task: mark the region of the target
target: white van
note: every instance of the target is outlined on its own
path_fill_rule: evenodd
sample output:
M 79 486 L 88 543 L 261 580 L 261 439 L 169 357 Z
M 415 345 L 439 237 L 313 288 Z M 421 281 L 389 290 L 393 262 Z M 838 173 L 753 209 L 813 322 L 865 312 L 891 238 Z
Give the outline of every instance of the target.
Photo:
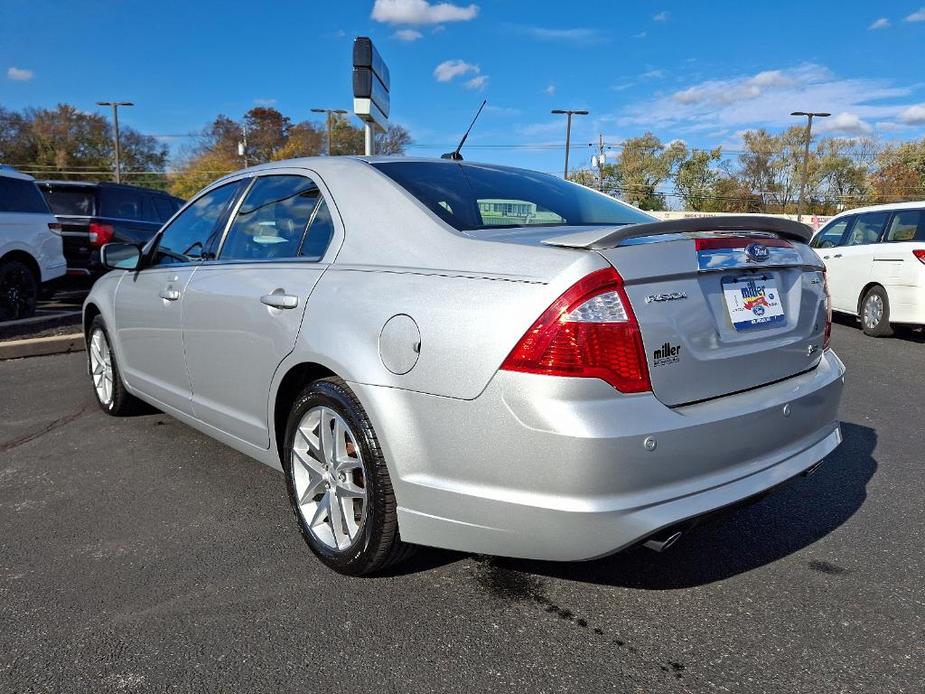
M 865 333 L 874 336 L 892 335 L 892 324 L 925 325 L 925 201 L 873 206 L 851 210 L 835 217 L 817 233 L 811 244 L 825 262 L 834 311 L 859 316 Z
M 62 247 L 61 227 L 51 212 L 34 179 L 9 167 L 0 165 L 0 321 L 24 318 L 33 315 L 40 291 L 48 289 L 53 281 L 65 275 L 66 265 Z

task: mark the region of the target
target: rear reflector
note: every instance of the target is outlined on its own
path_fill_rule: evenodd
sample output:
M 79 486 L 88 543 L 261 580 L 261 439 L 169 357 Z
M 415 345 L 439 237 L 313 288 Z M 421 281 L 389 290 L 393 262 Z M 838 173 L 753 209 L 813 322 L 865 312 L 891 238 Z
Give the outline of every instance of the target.
M 921 262 L 925 265 L 925 249 L 914 249 L 913 252 L 914 256 Z
M 600 378 L 624 393 L 648 392 L 651 387 L 639 326 L 624 289 L 622 279 L 613 268 L 596 271 L 579 281 L 559 297 L 537 320 L 524 335 L 501 366 L 502 370 L 571 377 Z
M 114 229 L 112 225 L 92 221 L 89 225 L 89 240 L 92 247 L 99 248 L 111 241 L 114 235 Z

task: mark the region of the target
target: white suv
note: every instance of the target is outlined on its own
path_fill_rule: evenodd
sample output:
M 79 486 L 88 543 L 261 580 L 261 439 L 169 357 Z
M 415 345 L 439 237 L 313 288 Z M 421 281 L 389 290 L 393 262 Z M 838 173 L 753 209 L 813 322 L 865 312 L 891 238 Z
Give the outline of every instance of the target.
M 865 333 L 876 337 L 892 334 L 891 324 L 925 325 L 925 201 L 874 206 L 856 209 L 838 215 L 819 231 L 811 243 L 825 262 L 834 310 L 859 317 Z
M 30 317 L 34 313 L 39 292 L 67 272 L 62 246 L 61 228 L 32 177 L 0 164 L 0 321 Z

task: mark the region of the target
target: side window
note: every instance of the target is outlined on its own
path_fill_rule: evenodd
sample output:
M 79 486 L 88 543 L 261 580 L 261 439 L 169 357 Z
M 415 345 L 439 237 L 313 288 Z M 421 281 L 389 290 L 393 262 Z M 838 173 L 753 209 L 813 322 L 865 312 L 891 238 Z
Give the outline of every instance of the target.
M 258 177 L 242 203 L 227 236 L 221 252 L 222 260 L 258 260 L 297 257 L 302 238 L 320 197 L 318 189 L 310 179 L 301 176 L 287 175 Z
M 31 180 L 0 176 L 0 212 L 39 213 L 50 214 L 49 208 L 36 183 Z
M 885 242 L 898 242 L 925 241 L 925 210 L 903 210 L 895 213 L 891 224 L 883 240 Z
M 832 222 L 820 231 L 811 244 L 813 248 L 822 249 L 831 248 L 839 245 L 843 236 L 853 217 L 847 217 Z
M 313 260 L 320 260 L 324 255 L 333 236 L 334 228 L 329 208 L 322 198 L 312 219 L 300 252 L 300 256 Z
M 144 220 L 144 215 L 142 210 L 143 198 L 140 193 L 132 190 L 101 188 L 101 205 L 100 216 L 114 218 L 130 220 Z
M 153 259 L 153 265 L 162 265 L 198 261 L 212 257 L 211 253 L 221 228 L 219 224 L 228 205 L 232 201 L 242 182 L 238 181 L 217 188 L 202 196 L 185 209 L 163 232 L 159 240 Z
M 873 244 L 878 242 L 884 226 L 889 216 L 890 212 L 877 212 L 858 215 L 856 222 L 847 237 L 844 246 L 851 246 Z
M 157 221 L 164 223 L 176 212 L 177 208 L 170 199 L 160 196 L 154 196 L 153 201 L 157 215 Z

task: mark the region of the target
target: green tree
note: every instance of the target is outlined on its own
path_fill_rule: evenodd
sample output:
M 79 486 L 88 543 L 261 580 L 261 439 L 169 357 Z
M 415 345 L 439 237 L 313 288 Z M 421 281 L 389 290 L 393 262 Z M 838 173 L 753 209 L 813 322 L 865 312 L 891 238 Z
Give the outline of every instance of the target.
M 675 188 L 680 196 L 684 207 L 689 210 L 704 210 L 710 199 L 714 194 L 715 185 L 720 176 L 720 172 L 712 165 L 721 159 L 721 147 L 709 150 L 692 150 L 679 164 L 674 176 Z
M 629 139 L 625 141 L 616 161 L 616 173 L 623 196 L 626 201 L 645 210 L 658 210 L 665 209 L 664 195 L 658 191 L 658 187 L 672 176 L 678 164 L 686 155 L 686 146 L 678 141 L 665 145 L 654 134 L 646 132 L 643 136 Z

